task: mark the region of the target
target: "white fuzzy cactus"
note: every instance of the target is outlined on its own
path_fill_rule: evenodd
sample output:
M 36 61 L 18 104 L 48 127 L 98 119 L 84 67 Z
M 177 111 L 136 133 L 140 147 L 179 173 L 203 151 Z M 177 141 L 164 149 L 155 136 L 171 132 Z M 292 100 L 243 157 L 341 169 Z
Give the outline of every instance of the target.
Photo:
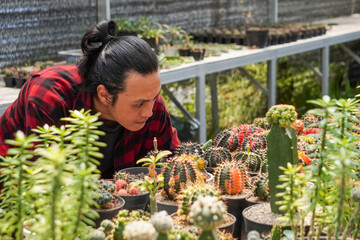
M 195 201 L 191 207 L 190 213 L 189 215 L 190 219 L 195 225 L 199 227 L 204 231 L 214 230 L 223 222 L 224 216 L 227 212 L 226 209 L 226 205 L 220 200 L 216 197 L 210 196 L 199 196 L 198 200 Z
M 124 239 L 129 240 L 152 240 L 156 239 L 157 235 L 157 233 L 153 225 L 149 222 L 143 221 L 144 220 L 140 220 L 138 221 L 134 221 L 127 224 L 126 224 L 125 228 L 123 232 Z
M 155 228 L 157 232 L 161 233 L 165 233 L 169 231 L 173 228 L 173 221 L 169 214 L 165 211 L 159 211 L 161 212 L 156 212 L 155 214 L 151 216 L 150 222 L 152 223 Z

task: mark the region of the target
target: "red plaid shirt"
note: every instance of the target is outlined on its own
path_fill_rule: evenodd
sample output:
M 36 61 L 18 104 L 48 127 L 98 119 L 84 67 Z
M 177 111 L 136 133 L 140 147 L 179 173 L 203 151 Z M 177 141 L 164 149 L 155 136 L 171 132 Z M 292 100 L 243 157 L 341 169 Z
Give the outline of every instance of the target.
M 20 91 L 19 96 L 0 118 L 0 155 L 5 156 L 9 147 L 4 142 L 5 139 L 13 139 L 14 133 L 18 130 L 24 131 L 27 135 L 33 132 L 30 130 L 45 124 L 59 126 L 66 123 L 59 120 L 69 115 L 69 109 L 90 109 L 92 104 L 92 97 L 87 93 L 81 90 L 80 87 L 82 80 L 75 65 L 67 65 L 65 66 L 56 66 L 45 69 L 33 75 L 31 79 L 27 80 L 25 84 Z M 172 150 L 180 144 L 176 130 L 172 127 L 170 118 L 164 99 L 159 95 L 154 104 L 152 117 L 148 119 L 144 127 L 140 130 L 134 132 L 124 129 L 122 134 L 118 138 L 113 151 L 114 165 L 115 170 L 122 168 L 134 166 L 136 160 L 142 157 L 149 151 L 153 149 L 153 138 L 156 137 L 158 142 L 158 148 L 162 150 Z

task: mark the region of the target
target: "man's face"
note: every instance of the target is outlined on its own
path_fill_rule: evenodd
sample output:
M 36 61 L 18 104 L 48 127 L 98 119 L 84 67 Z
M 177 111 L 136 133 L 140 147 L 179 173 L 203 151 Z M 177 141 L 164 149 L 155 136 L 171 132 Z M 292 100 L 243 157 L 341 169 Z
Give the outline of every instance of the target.
M 118 94 L 118 97 L 114 105 L 110 107 L 114 120 L 127 129 L 131 131 L 136 131 L 141 129 L 145 124 L 149 117 L 151 117 L 153 113 L 152 109 L 156 98 L 160 93 L 161 87 L 160 76 L 160 72 L 158 71 L 151 74 L 146 75 L 142 75 L 136 72 L 130 73 L 126 80 L 126 87 L 124 92 Z

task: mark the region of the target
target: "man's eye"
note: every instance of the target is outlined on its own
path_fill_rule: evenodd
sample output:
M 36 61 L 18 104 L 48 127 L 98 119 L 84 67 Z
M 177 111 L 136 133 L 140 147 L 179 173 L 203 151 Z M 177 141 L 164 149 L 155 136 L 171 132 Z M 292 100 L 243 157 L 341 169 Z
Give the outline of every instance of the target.
M 134 106 L 140 108 L 143 104 L 144 103 L 141 103 Z

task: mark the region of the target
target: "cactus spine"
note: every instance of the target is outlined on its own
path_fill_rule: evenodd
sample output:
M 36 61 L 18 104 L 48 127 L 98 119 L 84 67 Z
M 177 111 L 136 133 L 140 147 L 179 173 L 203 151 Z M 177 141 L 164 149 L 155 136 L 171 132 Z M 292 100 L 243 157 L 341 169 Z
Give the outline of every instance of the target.
M 203 153 L 202 145 L 198 143 L 190 142 L 184 142 L 174 150 L 174 154 L 177 155 L 188 154 L 192 155 L 195 154 L 200 156 L 204 154 Z
M 288 105 L 275 105 L 267 112 L 266 117 L 268 121 L 272 126 L 267 137 L 267 152 L 268 164 L 269 186 L 271 210 L 275 213 L 283 213 L 279 210 L 279 206 L 275 204 L 282 199 L 276 196 L 282 190 L 277 188 L 276 186 L 281 184 L 278 176 L 283 175 L 283 171 L 278 168 L 282 165 L 285 169 L 289 161 L 292 165 L 296 165 L 298 161 L 297 144 L 297 137 L 295 129 L 290 125 L 296 120 L 297 114 L 294 106 Z
M 168 161 L 169 168 L 164 168 L 163 172 L 164 182 L 164 190 L 170 200 L 173 200 L 177 194 L 179 194 L 182 187 L 187 183 L 196 181 L 198 178 L 198 173 L 194 164 L 192 156 L 184 154 L 180 156 L 175 156 Z
M 244 189 L 245 185 L 245 173 L 240 163 L 233 161 L 226 161 L 221 164 L 215 169 L 214 178 L 214 182 L 216 186 L 217 187 L 221 190 L 223 194 L 233 195 L 238 194 Z
M 254 192 L 254 196 L 258 197 L 259 198 L 264 201 L 267 201 L 269 197 L 268 179 L 266 176 L 262 176 L 253 184 L 255 185 Z
M 191 207 L 191 210 L 189 215 L 190 219 L 194 224 L 202 229 L 202 231 L 198 239 L 199 240 L 213 240 L 217 239 L 216 232 L 216 228 L 223 222 L 224 216 L 227 213 L 225 204 L 221 201 L 219 201 L 217 197 L 205 196 L 199 196 L 198 201 L 197 199 Z

